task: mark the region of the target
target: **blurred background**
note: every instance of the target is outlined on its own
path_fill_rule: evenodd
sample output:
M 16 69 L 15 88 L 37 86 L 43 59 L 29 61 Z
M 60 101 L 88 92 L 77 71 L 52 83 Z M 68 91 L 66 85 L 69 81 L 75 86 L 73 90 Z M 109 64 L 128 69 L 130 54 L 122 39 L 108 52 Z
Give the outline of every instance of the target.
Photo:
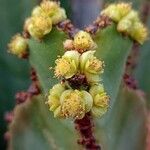
M 6 142 L 4 142 L 4 133 L 6 132 L 7 126 L 4 120 L 5 113 L 12 110 L 15 104 L 15 92 L 26 90 L 30 83 L 29 74 L 30 67 L 27 60 L 21 60 L 7 53 L 7 44 L 12 36 L 17 32 L 21 32 L 25 18 L 29 16 L 33 7 L 38 4 L 40 0 L 0 0 L 0 23 L 1 21 L 0 28 L 0 84 L 0 150 L 6 149 Z M 82 28 L 91 23 L 97 16 L 104 5 L 107 5 L 107 3 L 113 2 L 116 0 L 61 0 L 61 4 L 66 10 L 69 17 L 77 27 Z M 147 0 L 132 0 L 133 7 L 139 10 L 142 8 L 142 4 Z M 149 90 L 142 81 L 139 85 L 149 92 Z M 148 41 L 142 49 L 146 52 L 146 47 L 148 47 Z M 141 74 L 136 78 L 139 78 L 143 75 Z M 149 82 L 145 81 L 148 85 L 150 82 L 150 78 Z M 137 69 L 137 73 L 141 71 Z M 145 78 L 149 78 L 148 76 Z

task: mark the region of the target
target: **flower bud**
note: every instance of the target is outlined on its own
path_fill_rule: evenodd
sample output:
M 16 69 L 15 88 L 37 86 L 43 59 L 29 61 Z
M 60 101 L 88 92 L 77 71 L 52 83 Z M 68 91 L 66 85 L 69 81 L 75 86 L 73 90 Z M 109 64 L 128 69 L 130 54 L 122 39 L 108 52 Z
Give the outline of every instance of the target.
M 96 45 L 92 39 L 89 33 L 88 33 L 84 31 L 80 31 L 75 35 L 74 40 L 74 48 L 80 52 L 81 53 L 85 51 L 96 47 Z
M 61 96 L 60 100 L 61 104 L 61 107 L 62 113 L 65 118 L 82 119 L 85 115 L 85 113 L 89 112 L 91 109 L 93 104 L 93 100 L 91 96 L 88 92 L 84 91 L 74 90 L 66 90 Z
M 103 85 L 99 84 L 100 85 L 95 85 L 91 87 L 90 91 L 89 91 L 93 98 L 93 103 L 94 103 L 93 107 L 91 111 L 92 112 L 94 116 L 100 116 L 100 117 L 107 112 L 107 110 L 109 106 L 109 98 L 108 96 L 104 90 L 104 89 Z
M 28 31 L 30 34 L 32 36 L 37 39 L 39 39 L 43 38 L 43 36 L 47 34 L 51 31 L 52 27 L 52 22 L 50 18 L 41 16 L 33 16 L 35 17 L 31 17 L 31 19 L 28 25 Z
M 24 38 L 19 34 L 18 34 L 13 37 L 12 38 L 12 39 L 8 45 L 9 51 L 11 53 L 15 55 L 16 55 L 21 58 L 27 54 L 28 53 L 27 50 L 28 47 L 27 40 Z
M 57 59 L 56 61 L 55 74 L 56 77 L 63 77 L 67 79 L 70 78 L 77 73 L 79 64 L 79 58 L 80 54 L 76 51 L 67 51 L 62 57 Z
M 68 40 L 64 41 L 63 45 L 65 50 L 70 50 L 74 49 L 73 42 L 73 40 L 67 39 Z
M 88 82 L 91 83 L 96 83 L 100 81 L 100 74 L 103 73 L 103 66 L 104 66 L 103 62 L 98 59 L 94 56 L 95 51 L 89 51 L 85 52 L 81 55 L 80 60 L 80 65 L 81 73 L 84 73 L 86 76 Z

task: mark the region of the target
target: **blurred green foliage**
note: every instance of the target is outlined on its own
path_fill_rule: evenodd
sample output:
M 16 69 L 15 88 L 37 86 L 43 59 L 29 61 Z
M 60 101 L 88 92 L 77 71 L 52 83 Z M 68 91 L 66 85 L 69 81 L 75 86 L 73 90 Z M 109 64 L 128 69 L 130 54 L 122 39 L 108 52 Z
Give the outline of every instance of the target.
M 0 0 L 0 18 L 1 22 L 0 29 L 0 48 L 1 52 L 0 57 L 0 121 L 1 119 L 0 128 L 0 149 L 5 149 L 4 146 L 3 135 L 6 129 L 6 124 L 4 121 L 4 113 L 13 109 L 15 103 L 14 98 L 14 96 L 17 91 L 24 90 L 27 88 L 30 82 L 29 77 L 29 67 L 28 62 L 24 60 L 24 61 L 20 60 L 17 58 L 8 54 L 7 51 L 7 44 L 10 39 L 15 33 L 23 31 L 22 30 L 22 28 L 25 17 L 29 15 L 31 10 L 36 3 L 36 0 L 12 0 L 14 1 L 8 0 Z
M 1 52 L 0 57 L 0 121 L 1 119 L 0 128 L 0 149 L 5 149 L 5 144 L 3 136 L 5 131 L 6 131 L 6 123 L 4 120 L 4 116 L 5 112 L 10 111 L 12 110 L 15 104 L 15 93 L 22 90 L 26 90 L 30 83 L 29 74 L 30 68 L 29 64 L 27 60 L 21 60 L 16 57 L 11 55 L 7 53 L 7 44 L 10 40 L 13 35 L 17 33 L 22 31 L 23 26 L 25 18 L 29 16 L 30 16 L 31 11 L 36 4 L 39 3 L 39 0 L 0 0 L 0 18 L 1 22 L 0 29 L 0 48 Z M 67 15 L 70 15 L 70 2 L 67 0 L 63 1 L 63 0 L 61 5 L 67 9 Z

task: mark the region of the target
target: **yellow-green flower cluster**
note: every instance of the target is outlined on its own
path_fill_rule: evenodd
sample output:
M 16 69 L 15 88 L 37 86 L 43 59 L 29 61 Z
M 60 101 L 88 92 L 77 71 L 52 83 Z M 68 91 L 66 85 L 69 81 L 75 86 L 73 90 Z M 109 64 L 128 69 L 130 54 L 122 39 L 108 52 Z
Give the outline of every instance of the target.
M 47 0 L 43 0 L 39 6 L 37 6 L 33 9 L 31 17 L 27 19 L 26 23 L 25 21 L 25 26 L 26 30 L 30 33 L 30 35 L 37 39 L 41 39 L 42 38 L 51 31 L 52 27 L 52 24 L 56 24 L 61 21 L 65 19 L 66 17 L 65 10 L 62 8 L 60 6 L 57 2 Z
M 19 34 L 18 34 L 14 36 L 13 35 L 12 39 L 8 45 L 9 51 L 11 53 L 19 57 L 20 58 L 24 57 L 28 52 L 27 51 L 28 47 L 27 40 Z
M 55 74 L 56 77 L 61 77 L 67 79 L 68 79 L 74 76 L 75 74 L 80 73 L 85 75 L 87 80 L 89 84 L 94 84 L 100 81 L 100 76 L 103 72 L 103 68 L 104 64 L 103 61 L 102 61 L 98 59 L 94 56 L 95 51 L 87 51 L 81 54 L 77 51 L 73 50 L 71 51 L 67 51 L 62 57 L 57 59 L 56 61 Z
M 66 40 L 64 43 L 64 48 L 68 50 L 72 49 L 73 51 L 73 49 L 79 52 L 80 53 L 82 53 L 88 50 L 92 50 L 96 48 L 97 46 L 91 37 L 89 33 L 86 32 L 81 30 L 82 31 L 80 31 L 75 35 L 73 40 Z
M 146 40 L 148 36 L 148 32 L 146 27 L 145 27 L 141 21 L 137 12 L 133 10 L 130 3 L 119 3 L 117 4 L 112 4 L 110 5 L 101 12 L 102 15 L 106 15 L 112 19 L 113 21 L 117 22 L 117 30 L 120 32 L 126 33 L 127 34 L 136 41 L 140 43 L 141 44 L 143 44 L 145 40 Z
M 104 90 L 103 86 L 100 84 L 92 86 L 91 87 L 88 93 L 86 90 L 69 89 L 64 85 L 66 84 L 57 84 L 50 90 L 49 94 L 48 99 L 49 110 L 54 112 L 54 117 L 65 118 L 78 119 L 82 119 L 85 115 L 87 112 L 91 112 L 93 115 L 97 117 L 100 116 L 100 117 L 105 114 L 109 106 L 109 98 Z
M 49 109 L 54 112 L 54 117 L 67 118 L 78 119 L 82 119 L 85 115 L 87 112 L 91 112 L 92 115 L 97 117 L 98 116 L 102 117 L 101 116 L 106 113 L 107 110 L 109 106 L 109 98 L 105 91 L 103 86 L 100 82 L 100 77 L 104 70 L 103 68 L 104 66 L 104 62 L 98 59 L 94 56 L 95 52 L 96 51 L 90 50 L 89 50 L 94 42 L 93 41 L 89 34 L 84 32 L 79 31 L 75 37 L 74 40 L 67 40 L 65 44 L 63 45 L 69 45 L 66 47 L 71 47 L 76 45 L 72 44 L 77 44 L 75 48 L 74 50 L 70 50 L 65 52 L 65 54 L 61 57 L 60 57 L 55 61 L 56 65 L 54 69 L 55 76 L 64 80 L 61 84 L 56 84 L 49 92 L 48 101 Z M 71 78 L 73 79 L 75 77 L 79 75 L 83 75 L 82 76 L 86 77 L 86 81 L 88 85 L 88 88 L 86 89 L 79 87 L 78 89 L 74 89 L 69 83 Z M 82 38 L 81 34 L 86 35 Z M 80 37 L 79 39 L 77 38 Z

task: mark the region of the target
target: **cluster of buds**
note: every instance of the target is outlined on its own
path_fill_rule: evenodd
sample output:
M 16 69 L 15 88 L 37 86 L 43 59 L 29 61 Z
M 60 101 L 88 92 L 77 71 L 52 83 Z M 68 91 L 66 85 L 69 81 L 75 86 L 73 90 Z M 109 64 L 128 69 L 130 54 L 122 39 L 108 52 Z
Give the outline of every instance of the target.
M 72 40 L 69 39 L 64 42 L 64 48 L 67 50 L 75 50 L 79 52 L 80 53 L 82 53 L 88 50 L 92 50 L 96 48 L 97 46 L 94 42 L 89 33 L 88 33 L 84 31 L 79 31 L 74 37 L 74 39 Z
M 91 112 L 92 115 L 97 116 L 101 116 L 106 113 L 107 110 L 109 106 L 109 98 L 107 94 L 104 89 L 103 85 L 100 83 L 101 79 L 101 75 L 104 71 L 104 62 L 100 60 L 95 56 L 94 57 L 95 52 L 94 50 L 90 50 L 92 45 L 94 44 L 93 40 L 89 34 L 83 31 L 79 31 L 75 36 L 74 41 L 73 41 L 75 49 L 66 51 L 64 55 L 60 57 L 55 61 L 56 65 L 54 69 L 55 76 L 63 80 L 60 84 L 57 84 L 51 89 L 50 90 L 48 98 L 48 104 L 50 108 L 51 109 L 49 110 L 54 112 L 54 117 L 67 118 L 78 119 L 82 119 L 85 115 L 86 113 Z M 78 80 L 82 79 L 81 83 L 80 85 Z M 84 89 L 84 85 L 88 86 L 88 88 Z M 73 81 L 76 80 L 77 84 Z M 82 81 L 86 82 L 88 83 L 82 83 L 84 82 Z M 83 37 L 81 36 L 84 35 Z M 75 86 L 73 85 L 76 84 Z
M 114 21 L 117 23 L 117 30 L 120 32 L 127 34 L 134 40 L 141 44 L 143 44 L 146 39 L 147 39 L 148 35 L 148 31 L 146 27 L 145 27 L 141 21 L 139 16 L 137 12 L 133 10 L 130 3 L 120 3 L 116 4 L 112 4 L 110 5 L 101 12 L 102 15 L 105 15 L 109 17 Z
M 26 58 L 28 54 L 28 46 L 27 41 L 24 37 L 19 34 L 16 34 L 16 35 L 12 37 L 12 39 L 8 45 L 9 52 L 8 50 L 8 52 L 17 56 L 20 58 Z
M 60 7 L 59 3 L 52 1 L 47 0 L 43 0 L 40 5 L 35 7 L 32 12 L 31 17 L 28 18 L 25 23 L 24 28 L 25 31 L 28 31 L 31 36 L 37 39 L 41 39 L 52 30 L 52 25 L 55 24 L 56 24 L 65 19 L 66 19 L 66 14 L 64 9 Z

